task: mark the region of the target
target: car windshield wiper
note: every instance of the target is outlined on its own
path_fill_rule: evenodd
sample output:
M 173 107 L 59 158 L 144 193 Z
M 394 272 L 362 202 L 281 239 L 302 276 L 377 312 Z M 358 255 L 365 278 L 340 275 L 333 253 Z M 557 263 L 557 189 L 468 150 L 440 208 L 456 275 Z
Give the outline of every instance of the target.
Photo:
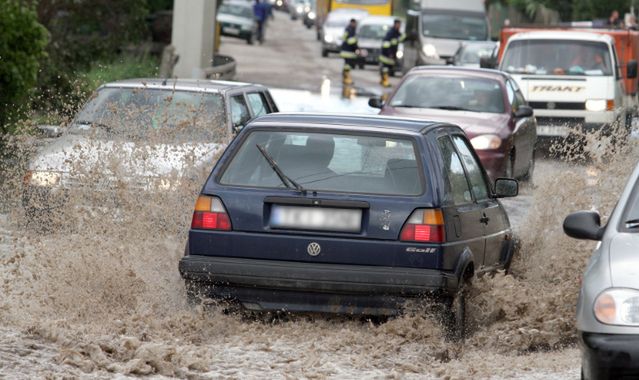
M 274 160 L 267 152 L 263 147 L 256 143 L 257 148 L 267 161 L 272 169 L 277 175 L 283 184 L 288 188 L 293 188 L 302 193 L 306 193 L 306 189 L 305 189 L 299 184 L 286 175 L 277 164 Z
M 77 124 L 84 125 L 88 125 L 92 127 L 95 127 L 106 130 L 108 132 L 112 132 L 113 128 L 111 126 L 101 123 L 93 121 L 78 121 L 74 123 Z
M 626 229 L 627 228 L 631 229 L 638 228 L 639 228 L 639 219 L 631 219 L 625 222 Z
M 477 111 L 461 107 L 455 106 L 449 106 L 443 105 L 445 106 L 433 106 L 428 108 L 430 108 L 448 110 L 466 111 L 473 112 L 479 112 Z

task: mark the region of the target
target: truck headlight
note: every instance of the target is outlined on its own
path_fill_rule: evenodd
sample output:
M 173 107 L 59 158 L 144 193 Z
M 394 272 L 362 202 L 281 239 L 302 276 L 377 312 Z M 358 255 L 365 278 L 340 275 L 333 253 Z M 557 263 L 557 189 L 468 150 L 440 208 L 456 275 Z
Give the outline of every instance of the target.
M 603 324 L 629 326 L 639 326 L 639 290 L 623 288 L 612 288 L 604 291 L 597 296 L 594 305 L 594 313 L 597 320 Z
M 427 44 L 423 46 L 422 50 L 425 56 L 431 58 L 439 58 L 437 51 L 435 46 L 431 44 Z
M 28 171 L 24 179 L 26 183 L 34 186 L 51 187 L 59 184 L 61 179 L 61 172 L 45 171 Z
M 311 11 L 308 13 L 308 17 L 310 20 L 314 20 L 316 17 L 316 16 L 315 12 Z
M 480 135 L 473 138 L 470 141 L 472 145 L 475 150 L 479 150 L 498 149 L 501 145 L 502 141 L 500 137 L 496 135 L 492 134 L 487 134 L 485 135 Z
M 324 37 L 324 41 L 327 43 L 329 43 L 333 42 L 333 36 L 329 34 L 325 34 Z
M 598 112 L 608 110 L 614 110 L 614 100 L 598 99 L 590 99 L 585 102 L 585 106 L 586 110 L 594 112 Z

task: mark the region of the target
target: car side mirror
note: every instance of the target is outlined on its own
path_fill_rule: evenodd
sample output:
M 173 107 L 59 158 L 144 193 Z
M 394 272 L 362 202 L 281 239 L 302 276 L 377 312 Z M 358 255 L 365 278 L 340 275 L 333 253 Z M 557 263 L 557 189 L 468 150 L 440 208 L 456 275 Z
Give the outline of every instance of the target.
M 510 178 L 497 178 L 495 181 L 495 194 L 497 198 L 514 197 L 518 195 L 518 181 L 514 179 Z
M 637 77 L 637 73 L 638 65 L 636 60 L 632 60 L 627 62 L 626 70 L 627 78 L 632 79 L 636 78 Z
M 371 97 L 370 99 L 369 97 L 368 105 L 373 108 L 376 108 L 381 109 L 383 106 L 383 99 L 382 101 L 381 97 Z
M 483 56 L 485 57 L 480 57 L 480 68 L 483 68 L 492 69 L 496 68 L 497 64 L 493 57 L 487 56 Z
M 515 111 L 514 115 L 519 118 L 525 117 L 529 117 L 533 116 L 534 110 L 533 112 L 533 108 L 527 105 L 520 105 L 516 111 Z
M 563 223 L 563 229 L 567 236 L 579 239 L 600 241 L 606 228 L 602 228 L 599 213 L 595 211 L 580 211 L 571 214 L 566 217 Z
M 233 124 L 232 129 L 233 134 L 238 134 L 243 128 L 245 126 L 240 123 L 235 123 L 237 124 Z

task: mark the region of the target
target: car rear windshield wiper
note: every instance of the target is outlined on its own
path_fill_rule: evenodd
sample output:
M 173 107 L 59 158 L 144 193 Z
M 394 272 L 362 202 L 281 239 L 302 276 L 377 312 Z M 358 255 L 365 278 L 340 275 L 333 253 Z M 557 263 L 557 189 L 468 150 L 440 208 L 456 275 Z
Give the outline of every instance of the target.
M 267 152 L 263 147 L 256 143 L 256 146 L 260 152 L 268 162 L 270 166 L 278 176 L 282 183 L 288 188 L 293 188 L 302 193 L 306 193 L 306 189 L 305 189 L 299 184 L 286 175 L 277 164 L 274 160 Z
M 639 228 L 639 219 L 632 219 L 625 222 L 625 224 L 626 228 L 630 229 Z
M 447 106 L 443 105 L 445 106 L 433 106 L 428 108 L 430 108 L 448 110 L 466 111 L 473 112 L 479 112 L 477 111 L 461 107 L 455 106 Z

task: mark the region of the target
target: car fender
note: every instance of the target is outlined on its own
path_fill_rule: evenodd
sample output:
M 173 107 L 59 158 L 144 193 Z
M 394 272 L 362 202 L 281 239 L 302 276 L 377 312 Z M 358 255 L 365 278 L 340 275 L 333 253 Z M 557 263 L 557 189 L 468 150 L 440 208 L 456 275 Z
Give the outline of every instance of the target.
M 474 256 L 470 248 L 466 247 L 459 257 L 455 269 L 455 274 L 461 284 L 462 277 L 466 271 L 470 268 L 472 272 L 471 272 L 474 276 Z

